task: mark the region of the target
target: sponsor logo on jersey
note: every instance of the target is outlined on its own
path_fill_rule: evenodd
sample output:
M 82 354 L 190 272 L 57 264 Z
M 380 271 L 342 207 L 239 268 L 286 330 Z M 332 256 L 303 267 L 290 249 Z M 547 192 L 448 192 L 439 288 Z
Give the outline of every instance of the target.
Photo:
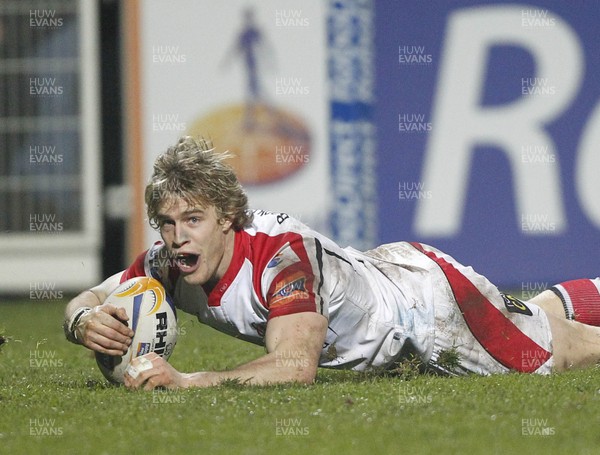
M 522 314 L 530 316 L 533 314 L 529 308 L 521 301 L 510 295 L 506 294 L 502 294 L 504 301 L 506 307 L 509 312 L 514 313 Z
M 296 299 L 306 299 L 310 297 L 306 289 L 306 277 L 303 272 L 296 272 L 285 279 L 277 283 L 273 296 L 270 303 L 270 308 L 288 303 Z
M 296 291 L 305 291 L 305 277 L 301 277 L 287 284 L 282 288 L 275 294 L 282 297 L 287 297 Z

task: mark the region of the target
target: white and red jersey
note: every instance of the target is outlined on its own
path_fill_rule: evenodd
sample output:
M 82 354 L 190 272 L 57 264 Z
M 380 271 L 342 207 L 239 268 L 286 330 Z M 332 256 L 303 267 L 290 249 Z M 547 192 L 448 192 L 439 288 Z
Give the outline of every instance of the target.
M 230 335 L 263 345 L 266 326 L 270 318 L 301 312 L 319 312 L 328 319 L 328 330 L 319 366 L 360 370 L 388 365 L 403 351 L 414 353 L 427 361 L 433 348 L 433 306 L 426 303 L 431 300 L 418 263 L 428 259 L 406 243 L 406 256 L 412 258 L 410 266 L 387 263 L 385 246 L 365 253 L 349 248 L 345 249 L 286 214 L 255 211 L 252 226 L 236 233 L 233 257 L 228 270 L 207 296 L 201 287 L 188 285 L 179 277 L 178 270 L 170 265 L 164 245 L 160 242 L 139 256 L 123 275 L 122 280 L 145 275 L 159 279 L 171 294 L 177 307 L 198 317 L 200 321 Z M 388 277 L 386 269 L 393 270 L 393 280 Z
M 200 321 L 230 335 L 263 345 L 266 327 L 270 318 L 303 312 L 318 312 L 328 318 L 328 328 L 319 366 L 360 370 L 389 367 L 405 356 L 414 355 L 430 368 L 443 373 L 460 374 L 471 372 L 486 374 L 512 371 L 550 373 L 553 364 L 551 332 L 547 318 L 540 308 L 504 295 L 484 277 L 432 247 L 416 243 L 396 242 L 363 253 L 350 248 L 343 248 L 286 214 L 255 211 L 252 226 L 235 233 L 233 258 L 225 274 L 207 295 L 201 286 L 190 286 L 180 279 L 178 269 L 171 264 L 164 246 L 160 241 L 142 255 L 123 273 L 122 280 L 145 275 L 158 278 L 172 296 L 177 307 L 198 317 Z M 459 365 L 447 368 L 444 351 L 455 351 L 460 360 Z

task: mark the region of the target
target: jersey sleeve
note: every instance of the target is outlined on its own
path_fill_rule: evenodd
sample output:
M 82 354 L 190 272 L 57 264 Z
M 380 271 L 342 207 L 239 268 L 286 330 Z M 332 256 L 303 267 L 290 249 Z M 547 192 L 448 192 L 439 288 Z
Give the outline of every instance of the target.
M 319 262 L 307 250 L 303 240 L 302 245 L 289 245 L 274 256 L 269 263 L 265 276 L 268 282 L 268 289 L 266 293 L 266 305 L 269 312 L 268 319 L 279 316 L 305 312 L 316 312 L 323 314 L 322 301 L 320 293 L 322 275 Z

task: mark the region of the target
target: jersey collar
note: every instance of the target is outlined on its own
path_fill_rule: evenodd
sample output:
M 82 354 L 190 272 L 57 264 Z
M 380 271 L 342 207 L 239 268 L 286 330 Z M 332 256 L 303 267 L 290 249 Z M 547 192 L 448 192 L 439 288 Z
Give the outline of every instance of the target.
M 220 306 L 221 299 L 223 295 L 237 276 L 242 266 L 249 251 L 249 240 L 247 235 L 244 230 L 235 232 L 234 243 L 234 250 L 230 264 L 222 278 L 217 283 L 209 292 L 205 287 L 204 289 L 208 296 L 208 306 Z

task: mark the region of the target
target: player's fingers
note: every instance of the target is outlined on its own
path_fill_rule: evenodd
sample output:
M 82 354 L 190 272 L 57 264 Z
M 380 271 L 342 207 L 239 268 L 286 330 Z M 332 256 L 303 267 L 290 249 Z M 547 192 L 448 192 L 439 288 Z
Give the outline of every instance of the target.
M 98 336 L 106 339 L 110 342 L 104 346 L 110 348 L 113 347 L 120 347 L 126 351 L 129 345 L 131 344 L 132 336 L 129 336 L 129 332 L 126 334 L 119 330 L 122 324 L 111 317 L 107 316 L 108 319 L 101 320 L 95 319 L 91 319 L 86 323 L 85 332 L 87 337 L 99 339 Z
M 156 374 L 152 360 L 148 358 L 148 355 L 144 355 L 133 359 L 127 368 L 124 376 L 128 378 L 128 387 L 136 389 L 143 385 L 149 378 Z
M 135 390 L 139 388 L 140 384 L 138 384 L 137 379 L 132 379 L 127 372 L 124 375 L 124 385 L 129 389 Z
M 124 322 L 128 321 L 129 318 L 124 308 L 119 308 L 109 304 L 107 304 L 96 307 L 95 314 L 96 318 L 108 326 L 128 337 L 132 337 L 134 333 L 132 329 L 127 326 Z M 110 315 L 110 318 L 106 317 Z
M 116 330 L 104 324 L 108 321 L 103 321 L 96 319 L 91 319 L 85 322 L 81 329 L 81 337 L 84 345 L 91 349 L 97 350 L 100 352 L 112 355 L 124 355 L 127 351 L 131 342 L 131 338 L 120 333 Z M 113 317 L 105 316 L 112 320 L 107 323 L 119 324 Z M 93 349 L 92 344 L 100 347 L 100 349 Z
M 116 315 L 116 307 L 111 307 L 115 310 L 112 314 L 101 310 L 96 312 L 89 320 L 89 323 L 98 329 L 104 326 L 114 331 L 121 336 L 117 336 L 116 338 L 124 342 L 123 336 L 129 338 L 133 337 L 134 333 L 128 326 L 115 317 Z
M 117 355 L 122 355 L 126 353 L 131 343 L 131 338 L 118 332 L 111 328 L 104 325 L 106 321 L 103 322 L 100 317 L 86 317 L 77 327 L 77 337 L 85 347 L 104 354 Z M 112 319 L 114 324 L 119 322 L 110 316 L 104 315 L 105 318 Z
M 86 339 L 84 339 L 84 345 L 91 349 L 104 354 L 112 355 L 116 355 L 120 356 L 125 355 L 128 350 L 129 346 L 126 344 L 120 343 L 113 340 L 100 335 L 96 333 L 92 333 L 87 335 Z
M 152 355 L 153 363 L 153 369 L 151 370 L 154 374 L 150 376 L 144 387 L 147 391 L 159 387 L 163 387 L 167 389 L 178 389 L 181 383 L 178 381 L 179 373 L 163 358 L 153 352 L 146 355 L 149 359 Z
M 124 355 L 126 351 L 124 352 L 120 349 L 108 349 L 101 345 L 90 340 L 88 340 L 88 342 L 84 345 L 93 351 L 112 356 L 120 356 Z
M 119 320 L 124 322 L 129 320 L 129 317 L 125 309 L 121 307 L 118 307 L 113 315 L 117 317 Z
M 143 384 L 143 390 L 150 391 L 161 385 L 160 383 L 159 376 L 155 374 L 149 377 Z
M 148 377 L 143 383 L 143 389 L 147 391 L 153 390 L 159 387 L 163 387 L 169 389 L 174 388 L 172 381 L 168 373 L 161 367 L 156 368 L 156 367 L 148 372 Z

